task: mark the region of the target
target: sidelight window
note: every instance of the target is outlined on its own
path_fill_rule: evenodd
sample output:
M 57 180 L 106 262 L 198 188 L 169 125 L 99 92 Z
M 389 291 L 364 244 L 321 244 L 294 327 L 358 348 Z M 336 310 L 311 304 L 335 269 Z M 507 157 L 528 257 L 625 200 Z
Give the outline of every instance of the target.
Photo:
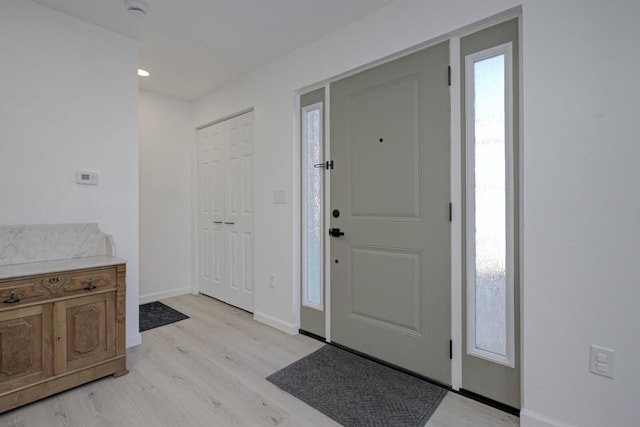
M 302 223 L 303 237 L 303 263 L 302 273 L 303 287 L 303 306 L 323 310 L 323 243 L 322 239 L 323 221 L 323 206 L 322 202 L 323 186 L 323 178 L 322 169 L 314 167 L 322 162 L 323 154 L 322 119 L 322 102 L 302 108 L 302 157 L 303 219 Z
M 509 366 L 514 366 L 514 212 L 513 131 L 512 46 L 508 43 L 466 57 L 466 144 L 467 262 L 467 348 L 469 354 Z

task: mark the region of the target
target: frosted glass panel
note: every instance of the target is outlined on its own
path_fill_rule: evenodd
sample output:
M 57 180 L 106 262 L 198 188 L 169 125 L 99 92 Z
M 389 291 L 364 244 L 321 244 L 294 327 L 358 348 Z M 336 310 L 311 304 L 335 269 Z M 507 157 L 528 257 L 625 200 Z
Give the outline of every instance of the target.
M 304 227 L 304 279 L 304 304 L 321 307 L 322 303 L 322 242 L 321 238 L 322 216 L 322 170 L 313 166 L 322 162 L 322 147 L 321 128 L 322 124 L 320 107 L 304 113 L 303 143 L 304 167 Z
M 475 335 L 476 348 L 503 356 L 507 355 L 507 299 L 506 252 L 507 248 L 506 225 L 506 213 L 505 122 L 505 55 L 499 55 L 474 63 L 475 163 L 474 168 L 475 188 Z

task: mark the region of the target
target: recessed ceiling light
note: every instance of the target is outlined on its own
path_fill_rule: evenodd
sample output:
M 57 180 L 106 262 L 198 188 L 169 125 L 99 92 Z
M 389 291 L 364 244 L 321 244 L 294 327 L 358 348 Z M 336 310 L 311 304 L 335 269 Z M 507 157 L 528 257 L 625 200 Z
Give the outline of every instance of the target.
M 138 76 L 145 77 L 149 76 L 151 74 L 147 71 L 142 69 L 138 69 Z

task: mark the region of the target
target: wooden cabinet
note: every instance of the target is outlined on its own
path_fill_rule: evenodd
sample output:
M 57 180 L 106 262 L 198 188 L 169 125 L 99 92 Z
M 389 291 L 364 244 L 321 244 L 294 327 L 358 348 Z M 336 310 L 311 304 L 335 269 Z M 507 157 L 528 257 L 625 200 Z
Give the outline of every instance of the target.
M 126 373 L 125 330 L 125 264 L 112 266 L 0 280 L 0 413 L 5 411 L 98 378 L 112 374 L 118 376 Z

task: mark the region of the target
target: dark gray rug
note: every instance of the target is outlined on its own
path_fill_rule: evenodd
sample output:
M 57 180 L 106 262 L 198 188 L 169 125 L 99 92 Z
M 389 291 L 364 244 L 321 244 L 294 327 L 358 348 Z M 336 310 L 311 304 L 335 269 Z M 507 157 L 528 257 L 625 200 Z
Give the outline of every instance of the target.
M 435 411 L 447 392 L 442 388 L 425 381 L 332 346 L 327 345 L 308 356 L 269 376 L 267 380 L 338 422 L 347 427 L 381 426 L 410 427 L 423 426 Z
M 176 322 L 182 320 L 188 319 L 189 317 L 182 313 L 158 301 L 145 304 L 139 306 L 139 331 L 141 332 Z

